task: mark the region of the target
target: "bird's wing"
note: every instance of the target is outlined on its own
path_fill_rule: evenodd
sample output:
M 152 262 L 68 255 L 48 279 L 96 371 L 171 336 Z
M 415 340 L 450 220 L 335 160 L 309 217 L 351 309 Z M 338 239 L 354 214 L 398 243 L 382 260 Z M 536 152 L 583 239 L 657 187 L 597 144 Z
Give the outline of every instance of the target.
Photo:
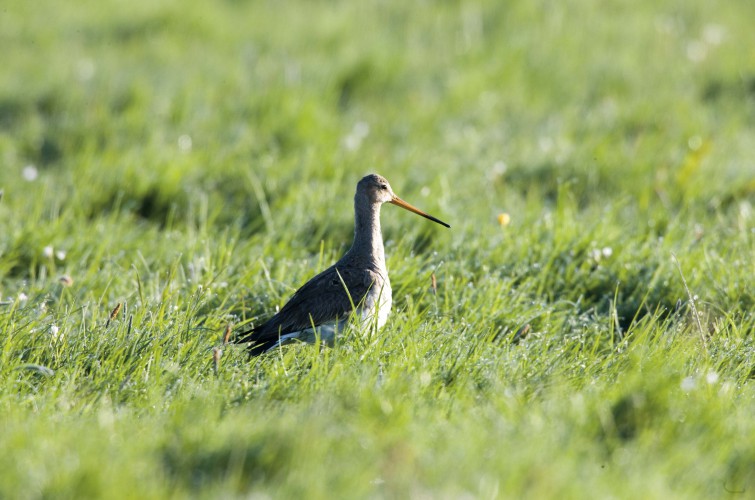
M 370 288 L 376 281 L 380 282 L 380 275 L 374 271 L 348 267 L 332 266 L 313 278 L 298 289 L 280 311 L 266 322 L 243 335 L 237 343 L 254 342 L 255 347 L 277 342 L 280 336 L 299 331 L 333 321 L 348 316 L 352 311 L 352 304 L 356 307 L 361 303 Z M 347 293 L 344 282 L 348 289 Z

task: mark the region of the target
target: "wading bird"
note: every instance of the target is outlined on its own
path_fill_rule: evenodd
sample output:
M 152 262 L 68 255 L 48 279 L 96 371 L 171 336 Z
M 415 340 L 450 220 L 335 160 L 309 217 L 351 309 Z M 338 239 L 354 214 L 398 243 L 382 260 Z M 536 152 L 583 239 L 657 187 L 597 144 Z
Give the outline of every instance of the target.
M 392 305 L 392 293 L 386 265 L 380 222 L 380 208 L 383 203 L 391 203 L 422 216 L 446 227 L 450 226 L 397 197 L 386 179 L 380 175 L 372 174 L 364 177 L 358 182 L 354 199 L 355 221 L 354 241 L 351 247 L 342 258 L 299 288 L 278 313 L 264 323 L 242 334 L 236 343 L 249 343 L 250 354 L 254 356 L 294 340 L 314 343 L 318 335 L 323 343 L 332 345 L 336 334 L 344 329 L 354 311 L 361 321 L 375 321 L 378 329 L 385 324 Z

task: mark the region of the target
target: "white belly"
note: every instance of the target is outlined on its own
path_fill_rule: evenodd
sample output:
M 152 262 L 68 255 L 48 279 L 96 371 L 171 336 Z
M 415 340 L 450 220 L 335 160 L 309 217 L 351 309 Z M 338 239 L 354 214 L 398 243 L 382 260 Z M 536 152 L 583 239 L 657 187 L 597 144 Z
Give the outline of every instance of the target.
M 392 307 L 392 290 L 389 281 L 386 279 L 379 296 L 377 307 L 374 307 L 372 311 L 368 311 L 362 315 L 366 319 L 375 313 L 377 317 L 377 328 L 381 329 L 386 323 Z

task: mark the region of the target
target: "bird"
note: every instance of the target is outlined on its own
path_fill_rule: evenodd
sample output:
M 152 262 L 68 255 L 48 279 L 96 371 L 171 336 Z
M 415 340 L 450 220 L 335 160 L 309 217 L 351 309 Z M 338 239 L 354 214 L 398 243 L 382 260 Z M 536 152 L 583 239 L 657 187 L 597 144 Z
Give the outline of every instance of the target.
M 380 208 L 385 203 L 396 205 L 446 227 L 450 225 L 415 207 L 395 195 L 388 181 L 378 174 L 371 174 L 362 178 L 357 184 L 354 199 L 355 226 L 353 243 L 349 250 L 333 265 L 315 276 L 298 289 L 284 306 L 273 316 L 259 325 L 241 334 L 236 340 L 236 344 L 247 344 L 250 356 L 256 356 L 295 341 L 315 343 L 319 337 L 321 343 L 332 346 L 337 334 L 343 330 L 354 313 L 360 321 L 367 322 L 372 321 L 380 330 L 386 322 L 392 305 L 392 292 L 387 269 L 380 222 Z

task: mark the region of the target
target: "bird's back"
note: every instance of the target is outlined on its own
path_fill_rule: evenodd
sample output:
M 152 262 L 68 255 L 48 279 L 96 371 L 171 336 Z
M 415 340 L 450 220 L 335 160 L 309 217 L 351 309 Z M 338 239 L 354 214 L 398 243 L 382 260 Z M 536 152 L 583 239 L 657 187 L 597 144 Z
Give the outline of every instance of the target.
M 242 343 L 251 342 L 250 349 L 251 354 L 259 354 L 274 346 L 283 339 L 297 338 L 304 332 L 309 332 L 314 337 L 313 327 L 334 326 L 346 321 L 355 310 L 363 317 L 370 316 L 378 306 L 378 326 L 382 326 L 387 318 L 391 303 L 391 289 L 386 273 L 370 267 L 356 266 L 343 259 L 337 263 L 314 277 L 297 290 L 281 310 L 267 321 L 245 334 L 238 342 Z

